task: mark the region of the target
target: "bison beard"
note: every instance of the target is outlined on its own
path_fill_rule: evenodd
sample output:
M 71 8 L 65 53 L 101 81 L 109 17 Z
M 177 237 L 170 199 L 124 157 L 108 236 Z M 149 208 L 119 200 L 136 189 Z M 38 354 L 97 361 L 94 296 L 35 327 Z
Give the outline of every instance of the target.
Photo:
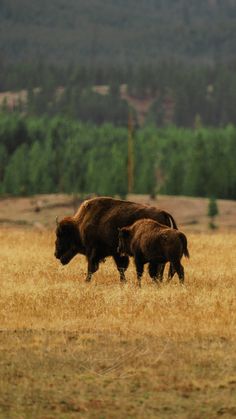
M 171 215 L 165 211 L 146 205 L 139 204 L 132 202 L 105 197 L 99 197 L 85 201 L 73 217 L 66 217 L 57 224 L 55 250 L 55 256 L 60 260 L 62 264 L 67 264 L 78 253 L 87 256 L 88 268 L 86 281 L 90 281 L 93 274 L 98 270 L 100 262 L 109 256 L 113 257 L 120 275 L 120 280 L 125 282 L 125 272 L 129 263 L 129 257 L 126 255 L 121 255 L 117 252 L 118 242 L 118 229 L 132 224 L 139 219 L 147 218 L 155 220 L 167 226 L 171 226 L 177 230 L 176 222 Z

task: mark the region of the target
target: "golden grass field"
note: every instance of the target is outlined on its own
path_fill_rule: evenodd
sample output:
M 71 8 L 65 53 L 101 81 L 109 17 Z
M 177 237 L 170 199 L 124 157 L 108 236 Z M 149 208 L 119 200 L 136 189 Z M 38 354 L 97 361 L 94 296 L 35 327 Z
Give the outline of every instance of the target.
M 54 257 L 54 232 L 46 230 L 11 228 L 2 227 L 0 231 L 1 253 L 0 267 L 1 277 L 0 310 L 0 418 L 43 418 L 195 418 L 230 418 L 236 416 L 236 234 L 188 234 L 190 260 L 183 260 L 186 274 L 186 285 L 181 288 L 176 277 L 169 285 L 153 286 L 146 273 L 140 290 L 137 286 L 133 264 L 127 271 L 128 284 L 121 286 L 112 260 L 108 259 L 94 276 L 92 284 L 85 284 L 86 264 L 84 256 L 77 256 L 69 265 L 62 267 Z

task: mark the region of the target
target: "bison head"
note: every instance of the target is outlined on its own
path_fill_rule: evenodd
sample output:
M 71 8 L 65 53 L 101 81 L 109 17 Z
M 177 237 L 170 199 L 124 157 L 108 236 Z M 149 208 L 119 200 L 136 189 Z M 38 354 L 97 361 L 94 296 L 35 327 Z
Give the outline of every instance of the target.
M 78 227 L 75 221 L 71 217 L 67 217 L 59 222 L 57 221 L 56 237 L 55 248 L 55 257 L 60 260 L 63 265 L 68 264 L 73 257 L 78 253 L 83 253 L 83 248 Z
M 118 229 L 118 246 L 117 251 L 121 256 L 130 255 L 130 231 L 128 228 L 122 227 L 124 228 Z

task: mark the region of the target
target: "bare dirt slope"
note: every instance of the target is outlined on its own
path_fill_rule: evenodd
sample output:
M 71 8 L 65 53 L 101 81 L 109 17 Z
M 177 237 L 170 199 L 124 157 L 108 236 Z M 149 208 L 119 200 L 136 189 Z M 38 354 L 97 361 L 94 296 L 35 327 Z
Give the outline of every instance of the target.
M 62 217 L 68 215 L 72 215 L 83 200 L 77 199 L 75 200 L 73 196 L 61 194 L 52 194 L 50 195 L 41 195 L 25 198 L 6 198 L 0 200 L 0 225 L 11 225 L 34 226 L 39 228 L 54 227 L 56 216 Z M 176 196 L 165 196 L 161 195 L 155 200 L 150 199 L 148 195 L 129 195 L 127 199 L 148 204 L 155 205 L 168 211 L 173 215 L 176 220 L 179 227 L 186 231 L 201 232 L 208 230 L 209 220 L 207 216 L 208 206 L 208 200 L 203 198 L 195 198 Z M 216 223 L 218 227 L 218 231 L 236 231 L 236 201 L 218 200 L 219 216 L 216 217 Z
M 122 99 L 126 100 L 131 107 L 136 111 L 138 123 L 142 126 L 144 122 L 150 107 L 154 101 L 158 97 L 152 95 L 141 98 L 134 96 L 129 95 L 127 89 L 127 85 L 123 83 L 120 87 L 120 95 Z M 11 110 L 15 108 L 18 104 L 20 100 L 22 104 L 26 104 L 27 100 L 27 90 L 22 90 L 20 91 L 10 91 L 0 92 L 0 106 L 4 105 Z M 93 86 L 93 91 L 102 95 L 107 95 L 109 92 L 109 85 L 99 85 L 97 86 Z M 64 91 L 64 87 L 57 87 L 57 94 L 59 98 Z M 34 88 L 34 93 L 39 93 L 40 89 L 39 87 Z

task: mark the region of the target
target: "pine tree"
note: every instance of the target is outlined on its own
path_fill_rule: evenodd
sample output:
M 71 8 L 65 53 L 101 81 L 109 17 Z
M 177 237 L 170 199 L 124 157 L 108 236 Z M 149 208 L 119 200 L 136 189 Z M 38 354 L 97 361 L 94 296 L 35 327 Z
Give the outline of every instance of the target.
M 208 214 L 207 214 L 210 219 L 209 226 L 209 228 L 213 229 L 217 228 L 217 227 L 215 223 L 215 218 L 219 213 L 217 202 L 215 198 L 213 197 L 212 196 L 209 200 L 208 205 Z
M 22 144 L 21 146 L 16 149 L 11 158 L 5 172 L 3 183 L 3 192 L 18 196 L 23 195 L 27 195 L 29 192 L 28 166 L 27 164 L 28 160 L 28 148 L 26 144 Z

